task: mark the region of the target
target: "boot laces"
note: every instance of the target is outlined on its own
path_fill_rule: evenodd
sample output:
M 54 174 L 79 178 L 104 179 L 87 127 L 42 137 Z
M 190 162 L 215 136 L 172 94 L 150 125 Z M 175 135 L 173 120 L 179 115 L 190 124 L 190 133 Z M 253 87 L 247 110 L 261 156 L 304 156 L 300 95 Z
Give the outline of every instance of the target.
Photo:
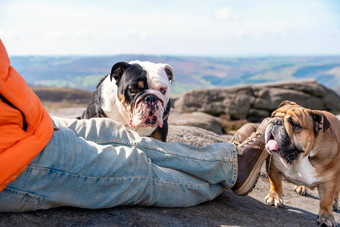
M 263 134 L 264 133 L 259 132 L 256 132 L 252 133 L 250 137 L 247 138 L 244 142 L 239 145 L 239 147 L 243 147 L 249 144 L 250 144 L 254 143 L 256 139 L 260 138 Z
M 231 141 L 234 145 L 238 146 L 243 142 L 238 138 L 240 137 L 234 136 Z

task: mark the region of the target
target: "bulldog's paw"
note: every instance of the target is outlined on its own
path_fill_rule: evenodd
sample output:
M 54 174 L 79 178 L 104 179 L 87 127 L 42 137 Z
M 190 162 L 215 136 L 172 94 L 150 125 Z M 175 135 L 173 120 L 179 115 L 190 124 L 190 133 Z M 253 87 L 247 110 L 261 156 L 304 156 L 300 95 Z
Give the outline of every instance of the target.
M 318 220 L 318 224 L 321 226 L 333 227 L 337 227 L 337 224 L 335 220 L 333 215 L 325 213 L 321 215 L 320 214 Z
M 307 193 L 307 188 L 305 186 L 301 186 L 295 185 L 294 187 L 294 191 L 303 196 L 305 196 Z
M 277 207 L 283 207 L 283 201 L 282 196 L 281 196 L 276 193 L 274 193 L 270 192 L 265 198 L 265 202 L 268 206 L 269 205 Z

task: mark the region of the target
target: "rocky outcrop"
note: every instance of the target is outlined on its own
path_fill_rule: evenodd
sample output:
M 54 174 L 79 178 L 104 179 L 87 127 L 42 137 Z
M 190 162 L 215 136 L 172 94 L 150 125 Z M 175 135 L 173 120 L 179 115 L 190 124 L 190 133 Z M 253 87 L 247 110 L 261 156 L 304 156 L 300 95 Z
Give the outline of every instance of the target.
M 184 143 L 199 147 L 205 146 L 212 143 L 225 143 L 229 141 L 232 137 L 232 135 L 218 135 L 212 132 L 198 127 L 188 126 L 176 126 L 170 125 L 169 128 L 169 133 L 167 139 L 168 142 L 173 142 Z
M 221 119 L 217 117 L 201 112 L 185 113 L 182 114 L 175 110 L 172 110 L 169 116 L 169 125 L 170 125 L 193 126 L 205 129 L 215 133 L 219 135 L 223 134 L 222 128 L 221 125 Z
M 305 107 L 313 109 L 320 109 L 329 111 L 335 113 L 340 113 L 340 97 L 333 91 L 320 84 L 315 80 L 300 80 L 298 81 L 284 82 L 261 84 L 230 87 L 218 89 L 206 89 L 194 90 L 184 93 L 174 104 L 175 109 L 184 113 L 199 111 L 216 116 L 223 115 L 229 115 L 231 119 L 247 119 L 251 121 L 258 121 L 270 115 L 271 112 L 276 109 L 281 102 L 285 100 L 293 101 Z
M 323 109 L 335 113 L 340 113 L 340 97 L 334 92 L 317 83 L 315 80 L 303 80 L 301 81 L 274 83 L 245 86 L 238 86 L 219 89 L 192 90 L 182 95 L 179 99 L 175 101 L 174 107 L 171 111 L 169 118 L 169 125 L 186 126 L 193 126 L 205 129 L 218 134 L 228 134 L 233 132 L 248 121 L 257 122 L 270 115 L 271 112 L 276 109 L 283 100 L 292 100 L 303 106 L 315 109 Z M 86 106 L 63 109 L 58 111 L 50 112 L 51 115 L 72 118 L 80 117 Z

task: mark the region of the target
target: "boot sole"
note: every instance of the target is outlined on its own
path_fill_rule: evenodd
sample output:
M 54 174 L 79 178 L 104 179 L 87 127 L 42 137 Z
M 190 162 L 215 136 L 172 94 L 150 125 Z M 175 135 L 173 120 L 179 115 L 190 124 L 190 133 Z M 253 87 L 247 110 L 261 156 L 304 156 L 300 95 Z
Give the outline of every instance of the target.
M 254 167 L 250 173 L 248 177 L 242 186 L 238 189 L 234 191 L 234 193 L 240 196 L 242 196 L 246 195 L 252 191 L 256 184 L 258 180 L 260 173 L 261 167 L 268 155 L 267 151 L 264 149 L 261 154 Z

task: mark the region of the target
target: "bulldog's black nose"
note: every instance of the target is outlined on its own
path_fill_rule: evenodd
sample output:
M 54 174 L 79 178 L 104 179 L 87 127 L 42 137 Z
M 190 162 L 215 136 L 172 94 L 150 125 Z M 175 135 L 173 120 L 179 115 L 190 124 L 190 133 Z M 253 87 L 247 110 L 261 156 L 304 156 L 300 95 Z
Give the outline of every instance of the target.
M 145 103 L 149 105 L 153 105 L 157 104 L 158 100 L 158 98 L 156 96 L 152 95 L 147 95 L 144 99 Z
M 279 118 L 273 120 L 273 124 L 278 125 L 283 125 L 283 120 Z

